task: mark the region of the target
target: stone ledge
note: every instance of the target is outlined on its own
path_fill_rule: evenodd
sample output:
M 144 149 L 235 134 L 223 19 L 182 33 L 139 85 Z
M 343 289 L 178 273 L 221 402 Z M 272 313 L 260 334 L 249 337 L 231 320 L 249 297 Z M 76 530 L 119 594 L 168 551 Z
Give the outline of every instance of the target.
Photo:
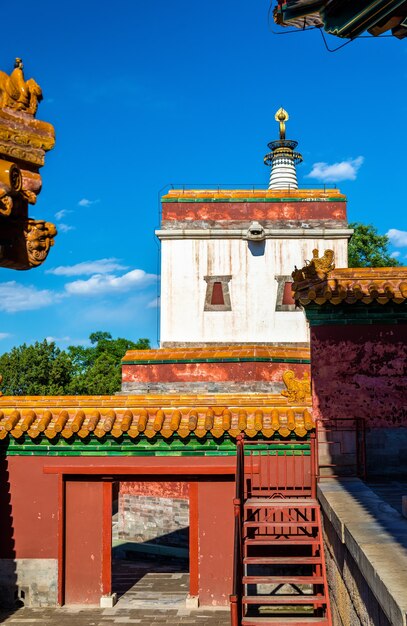
M 407 599 L 405 591 L 407 587 L 407 521 L 394 509 L 380 498 L 359 479 L 329 479 L 318 484 L 318 495 L 323 511 L 333 526 L 341 541 L 349 551 L 379 604 L 393 626 L 407 626 Z
M 262 381 L 243 382 L 235 381 L 221 381 L 217 382 L 211 381 L 204 381 L 192 382 L 188 381 L 178 382 L 156 382 L 126 381 L 122 383 L 122 391 L 116 394 L 119 395 L 157 393 L 169 394 L 192 393 L 229 393 L 233 394 L 239 392 L 280 394 L 285 388 L 284 383 L 269 381 L 266 380 Z
M 276 229 L 264 228 L 265 239 L 313 239 L 317 238 L 326 239 L 350 239 L 353 233 L 353 229 L 343 228 L 314 228 L 310 229 L 304 228 L 284 228 Z M 182 229 L 159 229 L 155 231 L 155 235 L 161 240 L 180 239 L 242 239 L 246 234 L 246 229 L 229 229 L 205 228 L 201 229 L 186 228 Z

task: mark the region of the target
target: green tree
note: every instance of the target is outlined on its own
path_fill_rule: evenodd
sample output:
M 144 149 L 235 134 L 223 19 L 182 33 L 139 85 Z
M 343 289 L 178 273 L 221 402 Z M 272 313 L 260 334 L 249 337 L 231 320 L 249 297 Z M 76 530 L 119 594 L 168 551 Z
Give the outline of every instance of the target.
M 122 338 L 113 339 L 110 333 L 98 331 L 90 335 L 91 346 L 87 347 L 81 346 L 71 346 L 67 349 L 74 368 L 74 374 L 68 391 L 73 394 L 112 394 L 120 390 L 121 382 L 121 361 L 127 350 L 135 349 L 150 349 L 150 343 L 148 339 L 143 338 L 135 342 Z
M 0 388 L 5 395 L 51 395 L 78 394 L 91 395 L 112 394 L 120 390 L 121 382 L 121 360 L 128 349 L 150 349 L 149 339 L 140 339 L 136 342 L 122 338 L 113 339 L 110 333 L 98 331 L 90 335 L 91 346 L 71 346 L 65 351 L 58 348 L 54 342 L 43 341 L 30 345 L 23 344 L 0 356 L 0 374 L 4 377 Z
M 1 386 L 2 392 L 6 395 L 60 395 L 66 393 L 71 380 L 73 369 L 71 360 L 68 354 L 56 347 L 55 343 L 46 341 L 36 342 L 33 346 L 24 344 L 18 347 L 14 347 L 10 352 L 3 354 L 0 358 L 0 372 L 3 377 Z
M 356 222 L 349 224 L 350 228 L 354 229 L 354 233 L 349 243 L 348 250 L 348 263 L 349 267 L 392 267 L 401 265 L 396 259 L 392 257 L 388 249 L 389 245 L 389 238 L 385 235 L 380 235 L 375 227 L 371 224 L 363 224 Z

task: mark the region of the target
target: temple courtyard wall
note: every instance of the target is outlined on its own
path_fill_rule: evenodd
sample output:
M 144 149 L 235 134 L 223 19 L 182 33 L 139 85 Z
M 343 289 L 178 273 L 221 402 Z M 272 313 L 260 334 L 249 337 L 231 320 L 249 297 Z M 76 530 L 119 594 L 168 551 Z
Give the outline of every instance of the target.
M 17 600 L 28 606 L 47 606 L 84 604 L 99 605 L 101 596 L 111 592 L 112 481 L 116 477 L 129 483 L 133 489 L 139 475 L 144 485 L 148 482 L 150 494 L 154 481 L 159 492 L 161 483 L 183 484 L 183 495 L 188 494 L 189 524 L 190 595 L 199 599 L 200 606 L 224 606 L 228 605 L 231 586 L 233 537 L 234 458 L 164 457 L 147 457 L 34 456 L 29 454 L 3 458 L 0 473 L 0 518 L 2 522 L 0 552 L 0 606 L 14 606 Z
M 367 476 L 398 476 L 407 474 L 407 407 L 405 398 L 407 385 L 407 323 L 401 323 L 402 318 L 407 322 L 407 309 L 401 305 L 387 307 L 383 305 L 375 312 L 365 306 L 359 311 L 355 311 L 357 304 L 342 311 L 342 321 L 336 310 L 332 312 L 331 324 L 327 319 L 329 312 L 321 311 L 319 324 L 316 313 L 311 319 L 311 362 L 316 365 L 312 367 L 313 417 L 319 421 L 320 437 L 320 460 L 322 465 L 333 462 L 336 466 L 347 465 L 350 456 L 357 454 L 355 435 L 347 434 L 341 445 L 331 445 L 338 436 L 329 430 L 334 423 L 345 428 L 350 419 L 357 419 L 363 430 L 359 436 L 359 447 L 364 446 L 366 470 Z M 354 325 L 350 315 L 354 315 Z

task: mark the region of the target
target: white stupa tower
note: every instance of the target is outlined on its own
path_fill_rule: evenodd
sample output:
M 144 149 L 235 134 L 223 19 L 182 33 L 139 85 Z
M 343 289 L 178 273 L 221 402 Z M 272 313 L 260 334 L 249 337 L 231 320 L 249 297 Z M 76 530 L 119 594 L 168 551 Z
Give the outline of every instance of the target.
M 288 140 L 285 137 L 285 123 L 289 118 L 288 113 L 281 107 L 275 115 L 275 120 L 279 122 L 280 130 L 280 139 L 269 143 L 268 146 L 272 151 L 264 156 L 264 162 L 267 166 L 271 166 L 271 170 L 269 184 L 268 188 L 274 190 L 285 189 L 289 189 L 293 190 L 298 189 L 298 184 L 296 170 L 296 165 L 302 161 L 302 155 L 294 151 L 298 144 L 298 141 Z

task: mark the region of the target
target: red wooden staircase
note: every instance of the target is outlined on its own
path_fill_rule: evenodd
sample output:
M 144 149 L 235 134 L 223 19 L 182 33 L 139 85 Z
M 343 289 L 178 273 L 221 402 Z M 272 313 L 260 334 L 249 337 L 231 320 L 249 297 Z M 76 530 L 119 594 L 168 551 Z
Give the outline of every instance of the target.
M 313 447 L 314 441 L 305 443 L 261 442 L 245 442 L 242 436 L 237 443 L 237 462 L 235 510 L 235 541 L 234 586 L 231 602 L 232 626 L 249 626 L 275 624 L 281 626 L 332 625 L 323 546 L 320 509 L 315 497 L 315 479 Z

